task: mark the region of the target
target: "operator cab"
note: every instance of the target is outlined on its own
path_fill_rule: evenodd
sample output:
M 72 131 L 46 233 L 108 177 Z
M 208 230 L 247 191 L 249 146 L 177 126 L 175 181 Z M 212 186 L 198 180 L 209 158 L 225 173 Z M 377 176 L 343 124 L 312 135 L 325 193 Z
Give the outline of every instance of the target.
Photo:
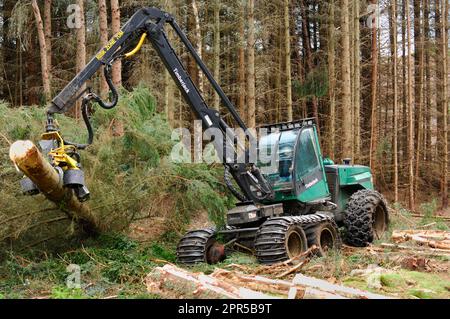
M 276 201 L 296 200 L 305 203 L 311 203 L 318 202 L 329 199 L 330 195 L 324 173 L 323 161 L 320 148 L 315 124 L 313 119 L 305 119 L 300 121 L 285 123 L 281 123 L 262 127 L 262 129 L 266 129 L 259 141 L 258 166 L 265 178 L 269 181 L 275 192 Z

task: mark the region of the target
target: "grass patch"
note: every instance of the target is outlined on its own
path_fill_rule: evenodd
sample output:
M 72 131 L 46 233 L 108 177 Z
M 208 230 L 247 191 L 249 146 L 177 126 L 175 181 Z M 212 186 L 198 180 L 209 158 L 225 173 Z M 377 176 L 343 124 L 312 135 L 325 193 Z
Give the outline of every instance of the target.
M 25 255 L 10 253 L 0 270 L 0 290 L 4 298 L 26 298 L 40 296 L 44 296 L 48 298 L 65 299 L 101 298 L 111 296 L 118 298 L 158 298 L 158 296 L 147 294 L 143 280 L 148 273 L 158 264 L 152 260 L 163 259 L 174 262 L 175 257 L 172 247 L 162 243 L 155 243 L 149 246 L 141 245 L 125 236 L 120 234 L 105 234 L 96 239 L 91 239 L 84 242 L 81 248 L 49 256 L 44 259 L 34 258 L 30 259 Z M 76 265 L 80 267 L 80 288 L 73 289 L 66 286 L 66 280 L 71 273 L 66 268 L 70 265 Z

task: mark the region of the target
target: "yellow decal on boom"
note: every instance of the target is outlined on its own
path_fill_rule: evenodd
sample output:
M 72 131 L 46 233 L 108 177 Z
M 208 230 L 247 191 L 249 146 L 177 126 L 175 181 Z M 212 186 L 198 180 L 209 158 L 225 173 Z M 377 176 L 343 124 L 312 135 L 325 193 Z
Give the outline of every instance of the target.
M 103 57 L 114 45 L 124 34 L 124 33 L 125 32 L 121 31 L 115 35 L 109 42 L 96 56 L 97 60 L 101 60 Z

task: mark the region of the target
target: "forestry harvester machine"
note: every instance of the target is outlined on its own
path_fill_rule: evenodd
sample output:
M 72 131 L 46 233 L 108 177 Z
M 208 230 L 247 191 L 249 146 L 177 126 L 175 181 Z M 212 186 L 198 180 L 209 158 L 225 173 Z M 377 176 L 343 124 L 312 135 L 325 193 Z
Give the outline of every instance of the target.
M 224 164 L 225 183 L 240 202 L 227 213 L 227 225 L 222 229 L 207 228 L 188 232 L 179 242 L 176 253 L 179 263 L 190 264 L 201 262 L 213 263 L 225 259 L 224 246 L 218 243 L 218 236 L 226 242 L 253 252 L 261 263 L 270 264 L 293 258 L 316 244 L 318 254 L 324 255 L 327 250 L 338 246 L 340 242 L 340 227 L 346 244 L 363 247 L 382 235 L 388 224 L 388 210 L 386 202 L 381 194 L 374 190 L 370 167 L 351 164 L 349 159 L 339 166 L 322 156 L 314 119 L 304 119 L 287 123 L 272 124 L 264 127 L 269 134 L 261 138 L 258 144 L 258 150 L 269 154 L 271 166 L 256 160 L 250 160 L 249 142 L 239 144 L 243 152 L 238 156 L 236 143 L 238 139 L 218 111 L 209 107 L 170 43 L 165 31 L 165 26 L 170 26 L 185 48 L 194 59 L 238 127 L 245 131 L 247 127 L 172 15 L 155 8 L 142 8 L 136 12 L 116 35 L 92 59 L 86 66 L 53 100 L 48 110 L 48 117 L 41 147 L 48 152 L 53 165 L 58 169 L 67 187 L 72 187 L 80 200 L 86 200 L 89 194 L 79 162 L 78 150 L 86 148 L 93 140 L 93 132 L 89 119 L 89 107 L 92 101 L 107 109 L 115 107 L 119 96 L 111 78 L 111 67 L 116 60 L 129 58 L 139 51 L 145 39 L 149 40 L 194 113 L 202 121 L 203 129 L 213 128 L 223 133 L 223 141 L 214 140 L 217 153 Z M 82 97 L 82 113 L 89 135 L 87 144 L 73 143 L 62 139 L 53 114 L 66 112 Z M 102 67 L 105 78 L 111 91 L 111 100 L 106 102 L 88 88 L 82 91 L 83 85 Z M 30 180 L 22 183 L 27 193 L 37 193 Z

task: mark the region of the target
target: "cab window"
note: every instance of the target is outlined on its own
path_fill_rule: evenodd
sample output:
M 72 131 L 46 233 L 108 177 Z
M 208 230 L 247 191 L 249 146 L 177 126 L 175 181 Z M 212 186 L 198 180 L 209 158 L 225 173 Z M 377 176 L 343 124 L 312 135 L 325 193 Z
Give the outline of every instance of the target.
M 299 178 L 307 176 L 316 170 L 320 165 L 318 154 L 315 142 L 315 137 L 313 128 L 307 128 L 302 130 L 300 134 L 299 143 L 297 147 L 296 166 L 296 177 Z

